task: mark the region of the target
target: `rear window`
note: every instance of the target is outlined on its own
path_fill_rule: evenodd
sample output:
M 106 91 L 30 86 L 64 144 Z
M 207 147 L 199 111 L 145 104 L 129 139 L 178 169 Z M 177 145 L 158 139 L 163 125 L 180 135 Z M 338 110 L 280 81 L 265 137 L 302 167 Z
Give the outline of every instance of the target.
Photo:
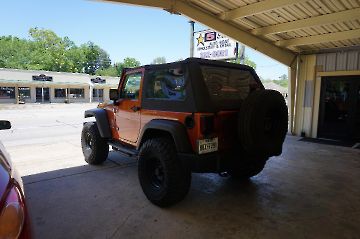
M 147 80 L 148 86 L 146 87 L 145 96 L 146 98 L 155 99 L 180 100 L 184 100 L 186 95 L 185 86 L 185 77 L 183 69 L 180 67 L 174 67 L 176 68 L 171 68 L 151 70 L 148 73 Z
M 238 107 L 239 102 L 247 97 L 250 92 L 250 86 L 256 82 L 252 74 L 248 71 L 234 68 L 230 68 L 208 65 L 201 65 L 201 69 L 204 81 L 206 85 L 211 98 L 214 103 L 223 108 L 234 108 Z

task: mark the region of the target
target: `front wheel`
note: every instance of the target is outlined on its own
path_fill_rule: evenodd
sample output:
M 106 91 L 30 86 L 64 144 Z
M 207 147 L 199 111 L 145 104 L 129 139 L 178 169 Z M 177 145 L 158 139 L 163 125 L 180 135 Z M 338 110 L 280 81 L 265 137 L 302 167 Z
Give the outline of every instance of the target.
M 147 198 L 154 204 L 161 207 L 164 207 L 172 205 L 182 200 L 187 194 L 189 190 L 191 182 L 191 173 L 181 162 L 177 157 L 175 146 L 172 140 L 167 138 L 154 138 L 146 141 L 141 147 L 139 155 L 138 168 L 138 175 L 141 186 Z
M 81 142 L 83 154 L 87 163 L 93 165 L 97 165 L 102 163 L 107 159 L 109 150 L 109 147 L 105 139 L 101 137 L 97 126 L 95 122 L 90 122 L 84 124 L 81 136 Z

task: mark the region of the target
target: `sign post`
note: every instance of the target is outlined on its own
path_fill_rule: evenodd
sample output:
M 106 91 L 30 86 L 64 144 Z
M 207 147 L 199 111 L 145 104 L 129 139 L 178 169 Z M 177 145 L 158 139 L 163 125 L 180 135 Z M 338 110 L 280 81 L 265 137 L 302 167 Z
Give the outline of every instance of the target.
M 189 21 L 190 25 L 190 57 L 194 57 L 194 26 L 195 22 L 193 21 Z

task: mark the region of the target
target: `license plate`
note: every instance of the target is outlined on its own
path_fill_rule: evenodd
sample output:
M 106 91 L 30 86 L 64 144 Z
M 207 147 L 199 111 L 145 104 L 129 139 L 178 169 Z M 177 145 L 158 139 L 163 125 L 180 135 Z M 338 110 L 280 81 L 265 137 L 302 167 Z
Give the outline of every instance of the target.
M 218 149 L 218 138 L 216 137 L 217 138 L 208 139 L 204 139 L 198 140 L 198 153 L 201 154 L 217 151 Z

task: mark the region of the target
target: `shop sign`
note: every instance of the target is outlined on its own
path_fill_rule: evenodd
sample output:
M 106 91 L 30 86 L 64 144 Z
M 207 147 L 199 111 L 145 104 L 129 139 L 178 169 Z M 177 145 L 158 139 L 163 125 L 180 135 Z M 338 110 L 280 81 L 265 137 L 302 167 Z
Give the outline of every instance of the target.
M 35 81 L 53 81 L 53 77 L 51 76 L 47 76 L 43 74 L 41 74 L 37 76 L 32 76 L 32 79 Z
M 219 33 L 212 30 L 203 30 L 205 31 L 194 32 L 194 57 L 217 60 L 236 59 L 237 55 L 237 46 L 236 41 L 224 35 Z
M 106 79 L 103 79 L 99 77 L 98 77 L 91 79 L 92 84 L 93 83 L 104 84 L 106 83 Z

